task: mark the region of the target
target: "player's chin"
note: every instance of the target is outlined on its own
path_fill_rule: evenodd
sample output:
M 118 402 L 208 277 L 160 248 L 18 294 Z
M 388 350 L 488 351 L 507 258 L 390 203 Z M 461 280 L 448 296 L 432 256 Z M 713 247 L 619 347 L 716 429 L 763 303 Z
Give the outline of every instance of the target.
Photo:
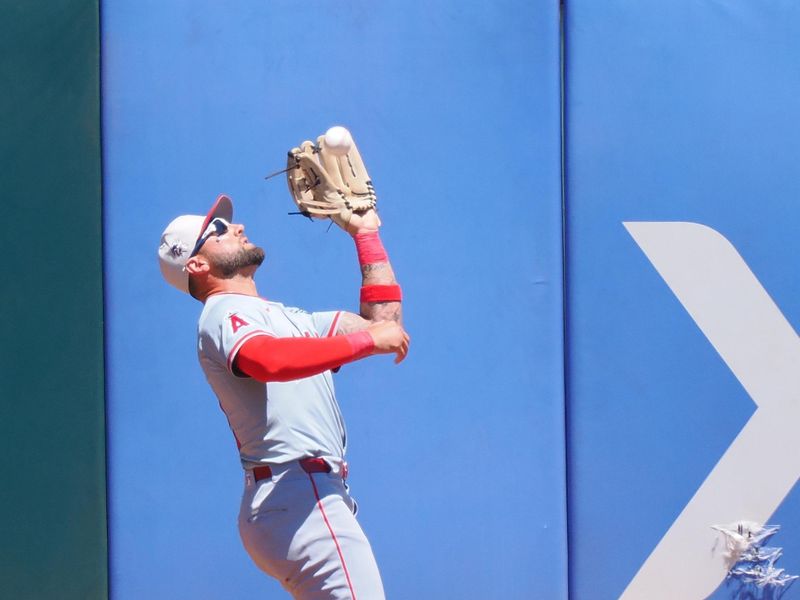
M 265 258 L 265 253 L 262 248 L 255 246 L 252 248 L 244 248 L 232 255 L 222 257 L 218 257 L 213 261 L 213 265 L 218 269 L 222 277 L 231 277 L 245 269 L 256 268 L 262 264 Z
M 247 256 L 246 261 L 253 266 L 260 266 L 264 261 L 266 257 L 266 253 L 264 249 L 253 244 L 250 244 L 251 247 L 247 247 L 245 248 Z

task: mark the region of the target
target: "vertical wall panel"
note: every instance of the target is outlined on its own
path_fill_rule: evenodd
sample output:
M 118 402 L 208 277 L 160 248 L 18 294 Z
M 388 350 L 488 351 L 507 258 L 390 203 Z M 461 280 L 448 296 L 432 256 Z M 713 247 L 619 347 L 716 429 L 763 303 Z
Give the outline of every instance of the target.
M 750 320 L 761 318 L 754 301 L 740 318 L 728 318 L 722 329 L 726 336 L 739 336 L 732 348 L 745 356 L 753 344 L 764 350 L 730 367 L 721 351 L 726 341 L 711 341 L 622 222 L 697 223 L 703 228 L 673 228 L 663 253 L 666 268 L 693 247 L 676 277 L 701 294 L 697 311 L 723 320 L 750 291 L 724 277 L 722 298 L 713 295 L 711 286 L 737 253 L 786 319 L 781 328 L 791 349 L 798 341 L 792 327 L 800 318 L 800 292 L 794 258 L 800 249 L 795 229 L 800 212 L 797 166 L 800 126 L 796 116 L 800 82 L 800 11 L 792 3 L 617 1 L 600 3 L 576 0 L 567 3 L 567 116 L 566 125 L 569 420 L 570 596 L 576 599 L 629 598 L 700 598 L 712 593 L 724 575 L 721 546 L 710 526 L 761 517 L 782 526 L 771 545 L 785 548 L 777 565 L 796 575 L 800 570 L 800 515 L 796 490 L 773 500 L 776 510 L 764 511 L 775 495 L 772 482 L 787 478 L 795 482 L 792 441 L 797 390 L 790 377 L 800 369 L 796 356 L 774 343 L 772 325 L 756 322 L 758 334 L 743 342 Z M 702 493 L 715 508 L 689 535 L 662 553 L 657 574 L 641 569 L 743 428 L 755 422 L 757 386 L 744 386 L 745 374 L 762 358 L 765 366 L 757 377 L 782 408 L 769 416 L 770 428 L 750 442 L 728 471 Z M 740 597 L 734 581 L 717 589 L 715 598 Z M 692 237 L 697 232 L 716 249 L 698 250 Z M 800 589 L 791 588 L 784 598 L 800 598 Z
M 99 42 L 97 1 L 78 0 L 45 2 L 0 2 L 0 79 L 3 83 L 0 105 L 2 132 L 0 143 L 4 257 L 0 287 L 0 326 L 3 341 L 0 357 L 0 466 L 2 524 L 0 528 L 0 595 L 6 598 L 41 600 L 106 598 L 106 544 L 103 375 L 103 324 L 99 109 Z

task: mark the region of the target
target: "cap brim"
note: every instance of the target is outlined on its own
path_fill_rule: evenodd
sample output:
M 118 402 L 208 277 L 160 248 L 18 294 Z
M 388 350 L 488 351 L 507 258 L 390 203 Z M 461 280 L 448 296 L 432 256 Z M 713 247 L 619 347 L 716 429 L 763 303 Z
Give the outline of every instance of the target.
M 200 239 L 200 238 L 207 229 L 211 221 L 216 218 L 220 218 L 224 219 L 230 223 L 232 221 L 233 211 L 232 200 L 227 196 L 223 194 L 218 196 L 216 200 L 204 220 L 196 241 Z

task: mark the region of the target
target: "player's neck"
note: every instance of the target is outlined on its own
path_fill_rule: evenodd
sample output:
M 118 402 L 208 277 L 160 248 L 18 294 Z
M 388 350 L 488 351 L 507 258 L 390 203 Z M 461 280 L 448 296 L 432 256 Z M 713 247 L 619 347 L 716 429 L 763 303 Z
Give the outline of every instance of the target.
M 207 298 L 215 294 L 228 293 L 233 293 L 245 295 L 258 296 L 256 285 L 252 277 L 246 277 L 238 275 L 228 279 L 213 279 L 208 287 L 205 291 L 202 301 L 205 302 Z

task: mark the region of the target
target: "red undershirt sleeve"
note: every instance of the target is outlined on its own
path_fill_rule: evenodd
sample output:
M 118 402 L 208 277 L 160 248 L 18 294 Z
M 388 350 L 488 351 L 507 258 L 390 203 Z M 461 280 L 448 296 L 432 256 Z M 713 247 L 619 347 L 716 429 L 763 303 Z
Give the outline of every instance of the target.
M 252 337 L 243 344 L 233 362 L 234 369 L 261 382 L 283 382 L 312 376 L 347 363 L 370 355 L 374 347 L 373 339 L 367 331 L 363 330 L 349 335 L 337 335 L 326 338 L 276 338 L 264 335 Z

